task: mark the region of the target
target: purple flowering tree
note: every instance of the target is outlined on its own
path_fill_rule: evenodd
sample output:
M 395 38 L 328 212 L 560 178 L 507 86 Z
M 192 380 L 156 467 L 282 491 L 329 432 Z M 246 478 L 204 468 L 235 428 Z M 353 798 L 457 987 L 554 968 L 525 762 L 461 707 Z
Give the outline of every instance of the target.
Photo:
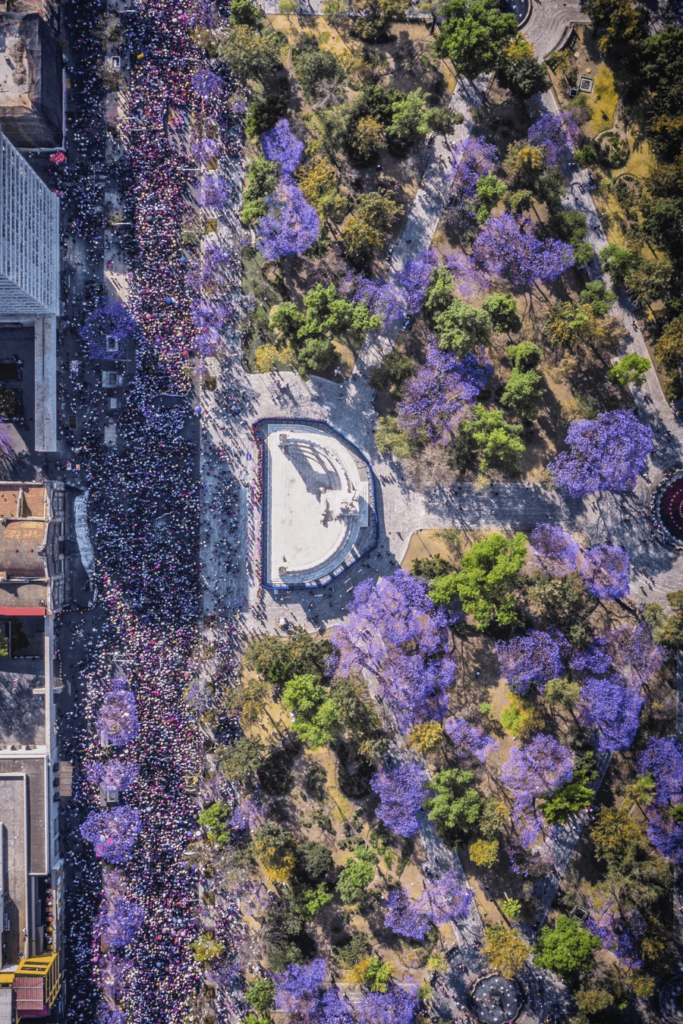
M 537 564 L 545 572 L 552 576 L 562 576 L 577 569 L 580 550 L 579 545 L 561 527 L 546 523 L 537 525 L 530 535 L 531 548 Z
M 305 199 L 301 191 L 292 179 L 284 177 L 275 191 L 266 200 L 267 215 L 258 220 L 259 249 L 266 259 L 275 260 L 282 257 L 297 256 L 303 254 L 318 238 L 320 225 L 317 212 Z
M 331 640 L 337 650 L 338 662 L 335 667 L 343 677 L 365 668 L 378 672 L 388 652 L 395 647 L 415 649 L 425 656 L 439 655 L 447 650 L 449 641 L 447 616 L 435 607 L 428 595 L 426 583 L 414 577 L 405 570 L 400 569 L 391 575 L 377 580 L 366 580 L 355 587 L 345 623 L 332 629 Z
M 282 174 L 292 175 L 299 165 L 306 145 L 292 133 L 289 120 L 282 118 L 272 129 L 261 136 L 261 142 L 264 154 L 267 160 L 280 163 Z
M 598 749 L 605 751 L 613 751 L 629 749 L 633 742 L 638 728 L 640 714 L 644 701 L 637 691 L 623 684 L 617 675 L 609 678 L 586 680 L 582 688 L 577 710 L 579 721 L 584 725 L 598 730 Z
M 405 296 L 406 306 L 406 312 L 411 315 L 416 315 L 420 312 L 425 295 L 439 261 L 439 252 L 435 249 L 430 249 L 419 253 L 416 258 L 407 260 L 404 268 L 395 275 L 394 282 L 402 291 Z
M 128 806 L 118 806 L 108 811 L 98 812 L 92 811 L 80 827 L 80 831 L 84 839 L 93 843 L 95 855 L 113 864 L 125 863 L 130 859 L 134 845 L 141 829 L 140 812 L 135 808 Z
M 629 580 L 628 576 L 630 563 L 628 554 L 619 546 L 600 545 L 585 551 L 580 571 L 586 582 L 588 591 L 602 600 L 614 600 L 626 596 L 630 590 Z
M 438 879 L 430 881 L 426 879 L 423 893 L 419 900 L 419 904 L 423 911 L 435 925 L 439 926 L 455 920 L 461 920 L 467 917 L 474 900 L 474 892 L 470 887 L 463 883 L 456 871 L 448 871 Z
M 444 264 L 453 276 L 456 288 L 462 297 L 468 299 L 478 292 L 484 292 L 490 288 L 491 282 L 489 275 L 479 268 L 473 258 L 462 252 L 451 252 L 444 255 Z
M 380 688 L 384 697 L 390 704 L 402 731 L 407 732 L 416 724 L 425 720 L 442 718 L 448 708 L 447 692 L 456 680 L 456 665 L 450 658 L 434 658 L 427 661 L 418 653 L 409 655 L 398 649 L 389 652 L 382 665 L 379 676 Z
M 87 767 L 86 772 L 88 780 L 95 785 L 101 786 L 104 790 L 121 792 L 130 787 L 139 774 L 139 765 L 134 762 L 127 764 L 117 758 L 113 758 L 107 762 L 94 762 Z
M 220 175 L 211 173 L 203 176 L 199 183 L 196 194 L 196 201 L 199 207 L 220 210 L 224 209 L 229 203 L 232 189 L 228 181 Z
M 316 1024 L 354 1024 L 354 1020 L 351 1005 L 347 998 L 336 988 L 330 988 L 321 995 L 315 1008 L 312 1018 Z
M 186 284 L 196 292 L 203 293 L 216 297 L 224 293 L 234 282 L 237 264 L 235 255 L 217 243 L 213 242 L 207 244 L 200 256 L 199 261 L 193 264 L 186 275 Z
M 243 831 L 248 829 L 252 831 L 259 827 L 266 819 L 263 809 L 251 798 L 245 798 L 234 810 L 232 816 L 228 821 L 229 827 L 235 831 Z
M 379 315 L 382 319 L 382 326 L 385 328 L 390 324 L 399 320 L 406 315 L 408 308 L 408 293 L 395 282 L 387 282 L 383 280 L 372 281 L 360 276 L 354 297 L 354 301 L 358 303 L 365 303 L 372 314 Z
M 476 185 L 479 178 L 494 172 L 498 163 L 497 149 L 494 145 L 470 137 L 458 143 L 453 150 L 449 178 L 449 182 L 452 194 L 458 200 L 471 199 L 476 196 Z
M 490 363 L 483 364 L 471 353 L 461 361 L 454 354 L 440 350 L 436 344 L 430 342 L 427 352 L 425 365 L 420 366 L 415 376 L 407 382 L 404 396 L 397 408 L 399 426 L 413 435 L 424 436 L 430 442 L 446 445 L 454 439 L 459 424 L 469 407 L 485 385 L 491 372 Z
M 194 74 L 192 78 L 192 86 L 196 93 L 204 100 L 208 100 L 215 97 L 219 97 L 223 90 L 223 83 L 221 78 L 209 70 L 201 69 Z
M 667 811 L 655 807 L 650 809 L 647 834 L 650 841 L 660 855 L 667 858 L 676 864 L 683 863 L 683 823 L 676 822 Z
M 664 650 L 654 643 L 649 628 L 643 624 L 638 624 L 634 627 L 624 626 L 610 630 L 605 636 L 606 649 L 611 657 L 615 668 L 630 684 L 638 689 L 647 683 L 663 665 L 665 658 Z
M 111 682 L 111 690 L 106 694 L 98 716 L 97 725 L 102 745 L 111 744 L 118 747 L 123 746 L 137 737 L 140 730 L 140 724 L 137 716 L 135 695 L 129 690 L 125 689 L 127 680 L 116 679 Z
M 442 717 L 447 708 L 446 692 L 455 680 L 456 666 L 448 654 L 449 641 L 448 618 L 443 609 L 436 609 L 427 592 L 427 584 L 403 570 L 399 570 L 391 576 L 363 582 L 355 588 L 347 621 L 333 629 L 330 639 L 337 651 L 331 669 L 344 676 L 367 669 L 377 676 L 381 693 L 391 705 L 402 729 L 408 729 L 415 723 L 433 717 Z
M 396 889 L 389 892 L 386 899 L 388 909 L 384 919 L 384 925 L 396 934 L 415 940 L 422 941 L 430 929 L 431 923 L 427 915 L 419 909 L 418 904 L 412 900 L 408 891 L 404 889 Z
M 620 907 L 617 896 L 606 888 L 595 886 L 590 889 L 586 896 L 589 914 L 585 927 L 594 935 L 627 967 L 634 971 L 642 968 L 643 964 L 637 949 L 637 941 L 644 932 L 644 924 L 636 911 Z
M 572 671 L 578 675 L 600 676 L 606 674 L 612 667 L 612 658 L 607 649 L 607 644 L 604 637 L 597 637 L 590 642 L 586 648 L 573 651 L 569 664 Z
M 90 359 L 107 358 L 117 358 L 125 353 L 126 342 L 135 338 L 138 332 L 136 323 L 129 311 L 122 303 L 108 297 L 101 305 L 90 313 L 80 331 L 80 336 L 89 346 Z M 116 343 L 116 349 L 111 346 L 112 341 Z
M 380 821 L 397 834 L 407 838 L 415 834 L 419 827 L 417 816 L 425 796 L 423 785 L 425 778 L 423 771 L 414 763 L 405 763 L 392 770 L 380 768 L 373 777 L 370 784 L 374 792 L 379 796 L 380 801 L 376 814 Z
M 523 695 L 534 685 L 541 694 L 548 680 L 558 677 L 562 672 L 562 654 L 560 644 L 565 640 L 560 633 L 555 638 L 543 631 L 531 630 L 526 635 L 513 638 L 510 642 L 496 642 L 495 649 L 502 672 L 513 692 Z
M 595 492 L 608 491 L 627 491 L 634 490 L 637 476 L 644 471 L 653 444 L 651 427 L 640 424 L 631 410 L 615 410 L 597 415 L 596 420 L 576 420 L 570 425 L 565 441 L 570 448 L 570 452 L 562 452 L 547 466 L 557 489 L 574 498 L 580 498 Z
M 548 164 L 556 164 L 562 153 L 573 153 L 577 145 L 580 132 L 579 127 L 570 115 L 566 113 L 545 113 L 530 128 L 528 134 L 528 140 L 530 144 L 542 150 Z
M 444 725 L 444 731 L 455 747 L 458 754 L 462 756 L 471 755 L 484 764 L 488 755 L 499 748 L 499 743 L 480 728 L 468 722 L 464 718 L 446 718 Z
M 320 995 L 325 979 L 327 971 L 327 965 L 325 959 L 318 958 L 305 965 L 293 964 L 289 965 L 285 971 L 275 975 L 276 987 L 276 1008 L 280 1011 L 291 1013 L 305 1013 L 307 1009 L 311 1007 L 315 999 Z
M 530 849 L 534 844 L 543 830 L 543 822 L 533 803 L 518 798 L 514 803 L 511 816 L 511 820 L 516 830 L 519 840 L 519 845 L 526 850 Z
M 104 899 L 98 920 L 101 938 L 109 948 L 120 948 L 130 943 L 141 928 L 145 915 L 144 908 L 131 899 L 127 892 L 123 878 L 119 872 L 107 872 L 104 881 Z
M 510 213 L 504 213 L 487 219 L 473 246 L 473 255 L 476 261 L 488 274 L 507 277 L 513 284 L 527 287 L 537 280 L 547 281 L 555 279 L 575 263 L 572 245 L 553 239 L 540 240 L 534 232 L 532 223 L 528 218 L 516 216 Z
M 517 802 L 530 805 L 536 797 L 550 794 L 560 787 L 572 781 L 573 771 L 573 756 L 570 750 L 563 746 L 550 735 L 540 733 L 523 749 L 512 747 L 508 758 L 501 770 L 501 780 L 513 794 Z
M 683 744 L 675 737 L 649 738 L 645 749 L 640 755 L 637 761 L 637 771 L 642 774 L 650 773 L 655 783 L 655 801 L 658 805 L 679 802 L 683 794 Z
M 417 1010 L 418 1001 L 416 992 L 406 990 L 392 984 L 386 993 L 371 993 L 364 996 L 355 1006 L 357 1024 L 413 1024 Z
M 203 138 L 192 143 L 191 150 L 193 156 L 201 165 L 206 165 L 217 158 L 220 152 L 220 145 L 218 141 L 212 138 Z

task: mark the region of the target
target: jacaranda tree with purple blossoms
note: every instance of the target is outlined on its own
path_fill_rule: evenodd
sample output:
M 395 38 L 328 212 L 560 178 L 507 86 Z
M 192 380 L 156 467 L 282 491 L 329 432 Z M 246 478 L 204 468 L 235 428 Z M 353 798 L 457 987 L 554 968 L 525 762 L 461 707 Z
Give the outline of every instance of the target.
M 439 252 L 435 248 L 421 252 L 413 259 L 407 260 L 404 268 L 395 275 L 394 280 L 395 284 L 402 289 L 406 300 L 406 312 L 411 315 L 415 315 L 420 312 L 424 298 L 439 260 Z
M 114 679 L 111 683 L 111 689 L 106 693 L 97 720 L 98 731 L 103 745 L 111 744 L 118 747 L 123 746 L 135 738 L 140 730 L 140 725 L 136 711 L 136 702 L 134 693 L 126 688 L 128 680 L 122 679 Z
M 432 880 L 425 879 L 423 893 L 419 899 L 419 905 L 435 926 L 439 926 L 455 920 L 462 920 L 466 918 L 474 901 L 474 892 L 469 886 L 465 884 L 457 872 L 452 870 L 444 873 L 440 878 Z
M 422 941 L 432 926 L 429 919 L 419 908 L 418 903 L 412 900 L 409 892 L 404 889 L 394 889 L 388 893 L 386 900 L 388 909 L 384 917 L 384 926 L 391 929 L 394 933 L 413 940 Z
M 442 351 L 435 343 L 429 343 L 425 364 L 419 367 L 415 376 L 406 384 L 403 398 L 397 408 L 399 426 L 414 436 L 431 443 L 449 444 L 457 435 L 458 425 L 477 396 L 485 385 L 491 372 L 490 364 L 480 362 L 472 353 L 461 360 L 454 354 Z
M 355 1006 L 357 1024 L 413 1024 L 418 1006 L 417 991 L 407 991 L 403 988 L 391 985 L 386 993 L 370 993 L 364 996 Z
M 261 136 L 261 142 L 264 154 L 267 160 L 274 162 L 279 162 L 282 173 L 291 176 L 299 165 L 306 145 L 292 133 L 289 120 L 283 118 L 277 122 L 272 129 Z
M 658 852 L 676 864 L 683 863 L 683 823 L 678 812 L 683 801 L 683 744 L 675 737 L 651 737 L 637 761 L 637 771 L 643 775 L 649 775 L 654 783 L 654 805 L 648 809 L 648 838 Z M 675 806 L 677 814 L 672 815 Z
M 108 811 L 92 812 L 79 828 L 84 839 L 94 844 L 95 855 L 112 864 L 126 863 L 130 858 L 136 841 L 141 829 L 141 821 L 139 809 L 128 806 L 118 806 Z
M 458 754 L 462 756 L 472 756 L 484 764 L 489 754 L 499 748 L 499 742 L 479 728 L 462 718 L 452 717 L 446 719 L 443 724 L 444 731 L 453 744 Z
M 427 593 L 427 584 L 404 570 L 399 570 L 391 576 L 363 582 L 355 588 L 346 623 L 334 627 L 330 639 L 336 650 L 335 664 L 330 667 L 343 677 L 367 669 L 377 676 L 381 693 L 393 709 L 401 728 L 408 730 L 416 723 L 435 717 L 442 717 L 447 707 L 446 692 L 455 679 L 455 664 L 448 654 L 449 645 L 448 616 L 434 605 Z
M 561 675 L 562 671 L 562 656 L 560 644 L 564 639 L 559 633 L 555 638 L 543 631 L 531 630 L 526 635 L 513 638 L 510 642 L 496 642 L 495 649 L 503 676 L 507 679 L 510 689 L 517 694 L 523 695 L 534 685 L 541 694 L 548 681 Z
M 222 210 L 230 203 L 231 187 L 228 181 L 218 174 L 212 173 L 204 176 L 200 179 L 196 194 L 196 199 L 198 206 L 215 210 Z
M 80 336 L 88 344 L 90 359 L 106 358 L 119 358 L 125 354 L 127 343 L 135 338 L 139 332 L 135 321 L 126 307 L 120 302 L 108 297 L 103 303 L 88 315 L 83 326 L 80 330 Z M 111 346 L 112 341 L 116 343 L 116 349 Z
M 144 908 L 129 897 L 122 877 L 117 873 L 109 872 L 105 877 L 105 895 L 98 921 L 101 937 L 105 944 L 111 948 L 120 948 L 130 943 L 141 928 L 145 915 Z
M 114 791 L 121 792 L 130 787 L 139 774 L 139 766 L 136 762 L 126 763 L 117 758 L 113 758 L 107 762 L 93 762 L 86 768 L 86 774 L 90 782 L 101 787 L 106 791 Z
M 644 701 L 637 691 L 628 686 L 617 675 L 609 678 L 596 679 L 590 678 L 584 682 L 577 708 L 577 716 L 584 726 L 598 729 L 598 749 L 605 751 L 613 751 L 630 749 L 638 728 L 640 714 Z
M 390 770 L 380 768 L 373 777 L 370 784 L 372 789 L 379 796 L 380 801 L 376 814 L 380 821 L 395 833 L 407 838 L 418 832 L 419 824 L 416 816 L 422 805 L 425 795 L 423 784 L 425 780 L 424 772 L 415 764 L 407 763 Z
M 580 129 L 569 113 L 554 114 L 549 112 L 541 116 L 530 128 L 528 134 L 529 143 L 542 151 L 548 164 L 556 164 L 562 153 L 570 154 L 575 151 L 579 139 Z
M 573 773 L 573 756 L 570 750 L 562 745 L 550 735 L 540 733 L 523 749 L 512 746 L 507 760 L 501 770 L 501 779 L 519 802 L 529 804 L 537 797 L 550 794 L 558 788 L 571 782 Z
M 192 87 L 203 100 L 208 100 L 220 96 L 223 91 L 223 81 L 218 75 L 206 69 L 200 69 L 192 76 Z
M 408 311 L 409 301 L 408 293 L 394 281 L 372 280 L 360 277 L 353 300 L 358 303 L 365 303 L 372 314 L 380 316 L 384 328 L 404 317 Z
M 449 178 L 449 182 L 452 193 L 457 200 L 472 199 L 476 196 L 476 184 L 480 177 L 494 173 L 498 163 L 497 151 L 494 145 L 470 137 L 458 143 L 453 150 Z
M 648 683 L 663 665 L 665 658 L 664 650 L 653 642 L 652 635 L 648 627 L 643 622 L 631 627 L 627 625 L 609 630 L 605 635 L 605 644 L 615 669 L 634 687 L 639 688 Z
M 565 439 L 570 451 L 561 453 L 547 466 L 557 489 L 573 498 L 580 498 L 600 491 L 629 491 L 635 488 L 637 476 L 645 470 L 648 456 L 653 449 L 653 436 L 651 428 L 640 423 L 630 410 L 615 410 L 597 415 L 595 420 L 576 420 L 571 424 Z
M 532 223 L 528 218 L 518 217 L 509 212 L 488 218 L 474 243 L 472 252 L 476 261 L 488 274 L 506 277 L 514 284 L 520 286 L 529 286 L 535 281 L 547 281 L 555 279 L 575 263 L 572 245 L 550 238 L 542 241 L 535 235 Z
M 276 260 L 280 258 L 301 255 L 318 239 L 320 224 L 316 209 L 308 203 L 299 188 L 292 179 L 284 176 L 277 188 L 266 200 L 266 216 L 258 220 L 258 248 L 267 260 Z
M 630 562 L 628 554 L 620 546 L 600 545 L 587 550 L 584 554 L 580 570 L 581 574 L 586 582 L 588 591 L 602 600 L 615 600 L 626 596 L 630 590 L 629 579 L 628 575 Z
M 577 569 L 580 550 L 579 545 L 561 527 L 546 523 L 537 525 L 530 535 L 531 548 L 536 561 L 542 570 L 552 576 L 560 576 Z
M 302 1013 L 312 1006 L 315 999 L 320 995 L 325 979 L 327 971 L 327 965 L 325 959 L 318 958 L 305 965 L 293 964 L 289 965 L 285 971 L 276 975 L 276 1008 L 281 1011 L 289 1013 Z

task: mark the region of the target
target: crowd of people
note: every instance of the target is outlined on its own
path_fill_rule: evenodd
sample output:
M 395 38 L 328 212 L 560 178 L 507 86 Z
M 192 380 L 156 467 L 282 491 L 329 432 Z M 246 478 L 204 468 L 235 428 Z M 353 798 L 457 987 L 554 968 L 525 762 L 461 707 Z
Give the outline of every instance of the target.
M 187 850 L 199 838 L 195 781 L 201 776 L 204 753 L 197 719 L 206 699 L 196 700 L 203 603 L 198 559 L 202 489 L 199 479 L 200 422 L 192 413 L 191 384 L 196 328 L 186 276 L 192 264 L 182 232 L 193 211 L 192 190 L 203 170 L 192 154 L 193 134 L 209 127 L 220 142 L 219 159 L 228 162 L 240 152 L 241 122 L 229 102 L 230 80 L 224 68 L 214 68 L 194 42 L 194 29 L 213 24 L 218 12 L 203 0 L 190 0 L 180 8 L 169 0 L 147 0 L 120 18 L 132 68 L 127 118 L 116 126 L 123 151 L 114 164 L 106 160 L 107 124 L 94 113 L 103 109 L 101 13 L 85 0 L 72 0 L 68 7 L 70 79 L 75 108 L 70 115 L 69 160 L 50 169 L 54 186 L 62 199 L 65 252 L 80 251 L 86 259 L 86 299 L 62 324 L 67 331 L 77 331 L 102 302 L 104 178 L 113 179 L 122 194 L 132 226 L 124 239 L 129 285 L 128 307 L 136 325 L 126 349 L 136 368 L 126 381 L 122 409 L 117 414 L 117 445 L 106 448 L 97 416 L 67 436 L 88 490 L 88 518 L 96 557 L 95 576 L 100 602 L 89 613 L 92 626 L 67 641 L 80 653 L 74 710 L 60 717 L 61 754 L 76 764 L 67 843 L 68 884 L 65 929 L 69 1020 L 116 1024 L 185 1020 L 202 990 L 202 971 L 191 946 L 207 925 L 207 911 L 198 898 L 199 870 Z M 105 947 L 98 922 L 103 895 L 102 864 L 79 827 L 99 805 L 99 789 L 87 778 L 88 768 L 112 755 L 140 768 L 136 780 L 118 799 L 139 811 L 141 827 L 129 858 L 120 866 L 129 900 L 145 910 L 136 936 L 120 950 Z M 103 748 L 96 723 L 113 678 L 123 675 L 135 698 L 140 732 L 121 749 Z M 211 923 L 226 952 L 213 970 L 221 980 L 219 1003 L 232 1016 L 240 1004 L 237 959 L 240 917 L 236 904 L 223 897 Z M 229 670 L 238 646 L 238 607 L 226 607 L 217 656 Z M 196 86 L 198 71 L 219 75 L 224 87 L 209 96 Z M 237 489 L 226 487 L 220 514 L 237 517 Z M 226 319 L 235 321 L 239 313 L 226 302 Z M 93 356 L 82 342 L 83 359 Z

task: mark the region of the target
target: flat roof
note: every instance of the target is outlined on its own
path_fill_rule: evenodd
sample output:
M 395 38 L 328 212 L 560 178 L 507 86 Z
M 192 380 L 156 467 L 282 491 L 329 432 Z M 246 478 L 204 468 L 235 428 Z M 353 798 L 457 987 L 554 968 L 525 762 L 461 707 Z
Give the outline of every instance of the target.
M 2 659 L 2 669 L 0 669 L 0 751 L 7 751 L 12 747 L 44 747 L 46 742 L 45 725 L 45 694 L 34 692 L 45 687 L 44 665 L 42 660 L 18 659 Z
M 0 517 L 14 518 L 21 517 L 46 518 L 48 507 L 48 495 L 46 485 L 39 483 L 3 482 L 0 486 Z M 19 498 L 23 491 L 23 500 L 19 505 Z
M 44 555 L 38 552 L 45 546 L 48 524 L 44 521 L 14 519 L 0 524 L 0 572 L 5 572 L 8 578 L 45 579 L 47 574 L 47 569 Z
M 27 780 L 20 774 L 0 774 L 0 838 L 6 850 L 6 869 L 7 887 L 5 907 L 10 919 L 10 930 L 3 934 L 2 964 L 15 964 L 23 952 L 22 933 L 27 926 L 28 876 L 28 837 L 26 833 L 28 813 L 28 793 Z
M 49 614 L 47 610 L 49 594 L 47 581 L 18 582 L 0 579 L 0 615 L 36 615 Z
M 28 869 L 30 874 L 45 876 L 48 870 L 45 846 L 46 830 L 45 783 L 46 759 L 43 755 L 37 756 L 0 757 L 0 787 L 18 777 L 25 776 L 27 781 L 28 839 Z M 0 820 L 7 822 L 7 816 L 10 812 L 8 801 L 16 791 L 8 785 L 0 796 Z

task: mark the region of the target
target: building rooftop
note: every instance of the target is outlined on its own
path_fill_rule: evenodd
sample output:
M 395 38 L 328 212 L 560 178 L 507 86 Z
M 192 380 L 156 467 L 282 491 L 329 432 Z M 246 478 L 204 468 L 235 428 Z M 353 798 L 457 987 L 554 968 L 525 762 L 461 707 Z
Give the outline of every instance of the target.
M 14 145 L 21 147 L 53 147 L 61 144 L 62 122 L 61 57 L 54 34 L 39 12 L 40 4 L 30 12 L 22 11 L 0 13 L 0 122 L 6 135 Z
M 14 798 L 20 807 L 25 802 L 28 827 L 28 870 L 31 875 L 45 875 L 48 870 L 46 851 L 45 775 L 46 767 L 44 757 L 20 757 L 0 758 L 0 820 L 7 822 L 11 802 Z M 26 795 L 25 800 L 14 785 L 14 781 L 25 777 Z
M 47 519 L 49 508 L 47 489 L 43 483 L 37 483 L 3 482 L 0 486 L 0 517 L 15 518 L 34 518 Z
M 44 670 L 42 660 L 2 658 L 0 674 L 0 752 L 8 752 L 13 746 L 16 750 L 21 747 L 44 747 L 46 741 L 45 728 L 45 695 L 43 691 L 45 684 Z
M 0 777 L 0 838 L 5 849 L 6 911 L 10 919 L 10 930 L 3 933 L 2 965 L 16 963 L 23 952 L 22 933 L 27 924 L 28 868 L 27 828 L 28 824 L 28 789 L 26 781 L 22 775 L 2 773 Z

